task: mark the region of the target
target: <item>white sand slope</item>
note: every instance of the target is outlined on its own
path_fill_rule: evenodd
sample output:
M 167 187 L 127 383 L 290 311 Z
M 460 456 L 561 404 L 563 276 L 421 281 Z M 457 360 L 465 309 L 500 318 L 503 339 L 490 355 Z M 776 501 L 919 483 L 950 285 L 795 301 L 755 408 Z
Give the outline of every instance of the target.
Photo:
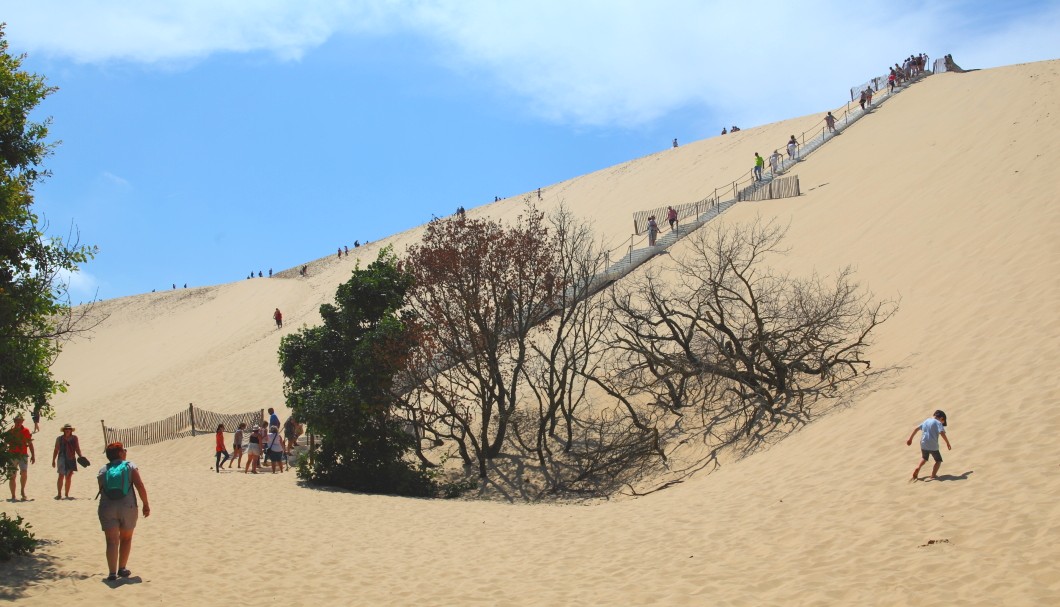
M 294 475 L 214 474 L 211 435 L 129 450 L 142 469 L 155 512 L 139 522 L 129 583 L 114 589 L 105 584 L 104 542 L 96 521 L 89 473 L 75 475 L 75 501 L 52 501 L 51 442 L 63 422 L 76 423 L 87 451 L 102 464 L 100 419 L 118 427 L 160 419 L 192 403 L 226 413 L 282 404 L 282 379 L 275 359 L 280 335 L 318 321 L 317 308 L 347 278 L 357 252 L 369 261 L 383 242 L 352 251 L 349 259 L 323 258 L 312 264 L 309 278 L 257 279 L 202 289 L 163 292 L 104 302 L 108 316 L 90 339 L 68 344 L 54 370 L 72 389 L 56 401 L 59 417 L 44 424 L 31 474 L 31 503 L 2 503 L 3 511 L 25 515 L 47 543 L 34 558 L 0 566 L 0 596 L 23 604 L 235 604 L 264 599 L 293 604 L 1060 605 L 1060 60 L 925 79 L 866 117 L 796 167 L 805 195 L 796 199 L 739 204 L 718 221 L 751 221 L 756 216 L 790 222 L 788 264 L 797 273 L 856 265 L 859 278 L 880 297 L 901 297 L 900 313 L 880 330 L 873 364 L 904 365 L 893 381 L 768 450 L 650 497 L 582 506 L 508 505 L 472 501 L 403 500 L 298 487 Z M 543 207 L 562 203 L 591 220 L 609 243 L 629 238 L 631 212 L 673 202 L 693 202 L 749 168 L 754 152 L 766 154 L 818 121 L 819 114 L 704 140 L 545 188 Z M 950 413 L 944 481 L 907 482 L 920 453 L 904 439 L 936 407 Z M 521 205 L 516 197 L 468 213 L 513 218 Z M 392 238 L 398 252 L 418 237 L 419 229 Z M 285 329 L 272 327 L 273 307 L 285 311 Z

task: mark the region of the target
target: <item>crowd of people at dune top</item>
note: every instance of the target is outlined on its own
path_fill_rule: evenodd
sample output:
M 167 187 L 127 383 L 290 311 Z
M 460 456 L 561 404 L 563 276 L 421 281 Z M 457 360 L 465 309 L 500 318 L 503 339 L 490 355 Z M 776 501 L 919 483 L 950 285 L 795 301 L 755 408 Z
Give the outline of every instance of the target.
M 922 53 L 908 56 L 902 63 L 888 69 L 887 85 L 891 91 L 923 73 L 928 61 L 928 55 Z M 755 182 L 761 182 L 766 180 L 765 166 L 770 165 L 769 179 L 773 179 L 784 172 L 783 157 L 777 147 L 769 157 L 762 157 L 756 150 L 754 163 L 750 171 Z M 872 105 L 872 94 L 881 86 L 882 78 L 873 78 L 872 82 L 861 91 L 859 102 L 861 109 L 867 111 Z M 647 219 L 648 247 L 655 247 L 658 242 L 659 226 L 654 214 Z M 801 145 L 794 135 L 783 145 L 788 154 L 789 164 L 799 161 L 799 149 Z M 828 135 L 837 135 L 836 118 L 830 111 L 824 116 L 825 129 Z M 676 212 L 670 207 L 667 214 L 670 230 L 674 232 L 677 219 Z M 728 128 L 722 128 L 722 135 L 740 131 L 740 127 L 735 125 Z M 948 65 L 952 63 L 952 58 L 947 54 Z M 673 139 L 673 147 L 677 147 L 677 140 Z M 877 88 L 873 91 L 873 82 Z
M 889 69 L 887 80 L 889 88 L 892 93 L 896 87 L 904 85 L 907 81 L 922 74 L 928 61 L 928 56 L 923 54 L 909 56 L 901 66 L 897 63 Z M 874 91 L 872 86 L 867 86 L 860 92 L 859 103 L 862 110 L 867 110 L 871 107 Z M 785 145 L 789 160 L 794 161 L 798 160 L 800 144 L 793 134 Z M 769 158 L 769 163 L 772 177 L 779 175 L 782 167 L 782 157 L 776 148 Z M 756 151 L 752 173 L 756 181 L 762 181 L 765 161 Z M 823 119 L 825 125 L 825 129 L 828 134 L 837 134 L 836 118 L 830 110 Z

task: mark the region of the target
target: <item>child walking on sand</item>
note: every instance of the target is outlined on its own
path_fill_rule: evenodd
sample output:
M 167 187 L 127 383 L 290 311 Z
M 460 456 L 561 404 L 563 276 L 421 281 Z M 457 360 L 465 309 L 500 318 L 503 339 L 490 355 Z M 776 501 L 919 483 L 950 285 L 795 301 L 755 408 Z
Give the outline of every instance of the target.
M 918 431 L 923 431 L 920 444 L 922 457 L 912 474 L 911 481 L 916 481 L 922 466 L 928 461 L 929 457 L 933 457 L 935 461 L 931 475 L 931 479 L 936 479 L 938 471 L 943 460 L 939 448 L 939 438 L 941 437 L 945 443 L 948 450 L 952 449 L 945 431 L 947 420 L 945 412 L 941 410 L 936 410 L 931 418 L 926 420 L 914 430 L 907 441 L 907 446 L 912 444 L 913 439 Z

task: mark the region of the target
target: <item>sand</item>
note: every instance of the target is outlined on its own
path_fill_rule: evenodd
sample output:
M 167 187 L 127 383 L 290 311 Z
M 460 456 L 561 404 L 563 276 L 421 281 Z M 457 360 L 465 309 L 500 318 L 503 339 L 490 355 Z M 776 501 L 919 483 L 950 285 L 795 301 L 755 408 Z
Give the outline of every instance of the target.
M 29 605 L 238 604 L 258 599 L 294 604 L 495 605 L 635 604 L 640 605 L 1037 605 L 1060 604 L 1060 384 L 1055 369 L 1060 358 L 1060 206 L 1060 61 L 930 77 L 904 91 L 798 165 L 803 197 L 737 205 L 717 221 L 746 222 L 758 217 L 789 223 L 787 267 L 801 273 L 855 266 L 862 283 L 880 297 L 901 298 L 899 315 L 882 327 L 871 354 L 874 364 L 902 366 L 896 378 L 767 450 L 648 497 L 563 505 L 403 499 L 300 487 L 294 474 L 214 474 L 211 435 L 131 449 L 128 457 L 141 466 L 154 511 L 137 529 L 129 582 L 113 588 L 102 581 L 106 571 L 90 473 L 75 474 L 73 500 L 55 501 L 50 447 L 62 423 L 74 423 L 93 463 L 102 463 L 100 420 L 123 427 L 163 418 L 192 403 L 226 413 L 283 405 L 276 353 L 281 335 L 318 321 L 317 309 L 348 276 L 357 256 L 369 261 L 382 243 L 311 263 L 309 278 L 254 279 L 213 287 L 139 295 L 102 303 L 106 317 L 90 337 L 69 343 L 54 367 L 71 391 L 56 400 L 57 418 L 43 422 L 29 487 L 33 502 L 0 504 L 4 512 L 25 515 L 44 544 L 35 556 L 0 565 L 0 597 Z M 564 203 L 618 248 L 629 238 L 632 211 L 701 198 L 749 170 L 754 151 L 767 155 L 796 133 L 816 127 L 822 113 L 691 143 L 543 189 L 543 208 Z M 936 407 L 948 411 L 953 450 L 944 452 L 943 481 L 906 482 L 920 454 L 904 440 Z M 515 197 L 467 212 L 511 219 L 522 205 Z M 399 252 L 419 237 L 416 228 L 390 239 Z M 276 306 L 285 312 L 285 329 L 276 331 L 270 314 Z

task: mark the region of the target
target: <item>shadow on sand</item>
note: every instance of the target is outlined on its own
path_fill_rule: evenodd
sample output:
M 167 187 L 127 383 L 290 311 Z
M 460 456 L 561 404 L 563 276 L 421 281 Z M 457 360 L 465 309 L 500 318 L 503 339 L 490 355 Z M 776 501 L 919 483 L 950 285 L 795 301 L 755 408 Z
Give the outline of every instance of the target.
M 125 585 L 138 584 L 144 582 L 140 576 L 132 576 L 127 578 L 119 578 L 115 580 L 107 580 L 105 577 L 102 581 L 104 584 L 112 588 L 118 588 Z
M 36 552 L 25 556 L 17 556 L 6 562 L 0 568 L 0 601 L 12 601 L 25 598 L 30 587 L 54 581 L 66 579 L 78 576 L 69 571 L 60 569 L 60 560 L 46 552 L 47 547 L 59 544 L 57 540 L 40 540 Z
M 939 481 L 962 481 L 968 479 L 969 475 L 973 474 L 974 471 L 968 471 L 958 475 L 947 475 L 949 474 L 940 475 L 932 480 Z

